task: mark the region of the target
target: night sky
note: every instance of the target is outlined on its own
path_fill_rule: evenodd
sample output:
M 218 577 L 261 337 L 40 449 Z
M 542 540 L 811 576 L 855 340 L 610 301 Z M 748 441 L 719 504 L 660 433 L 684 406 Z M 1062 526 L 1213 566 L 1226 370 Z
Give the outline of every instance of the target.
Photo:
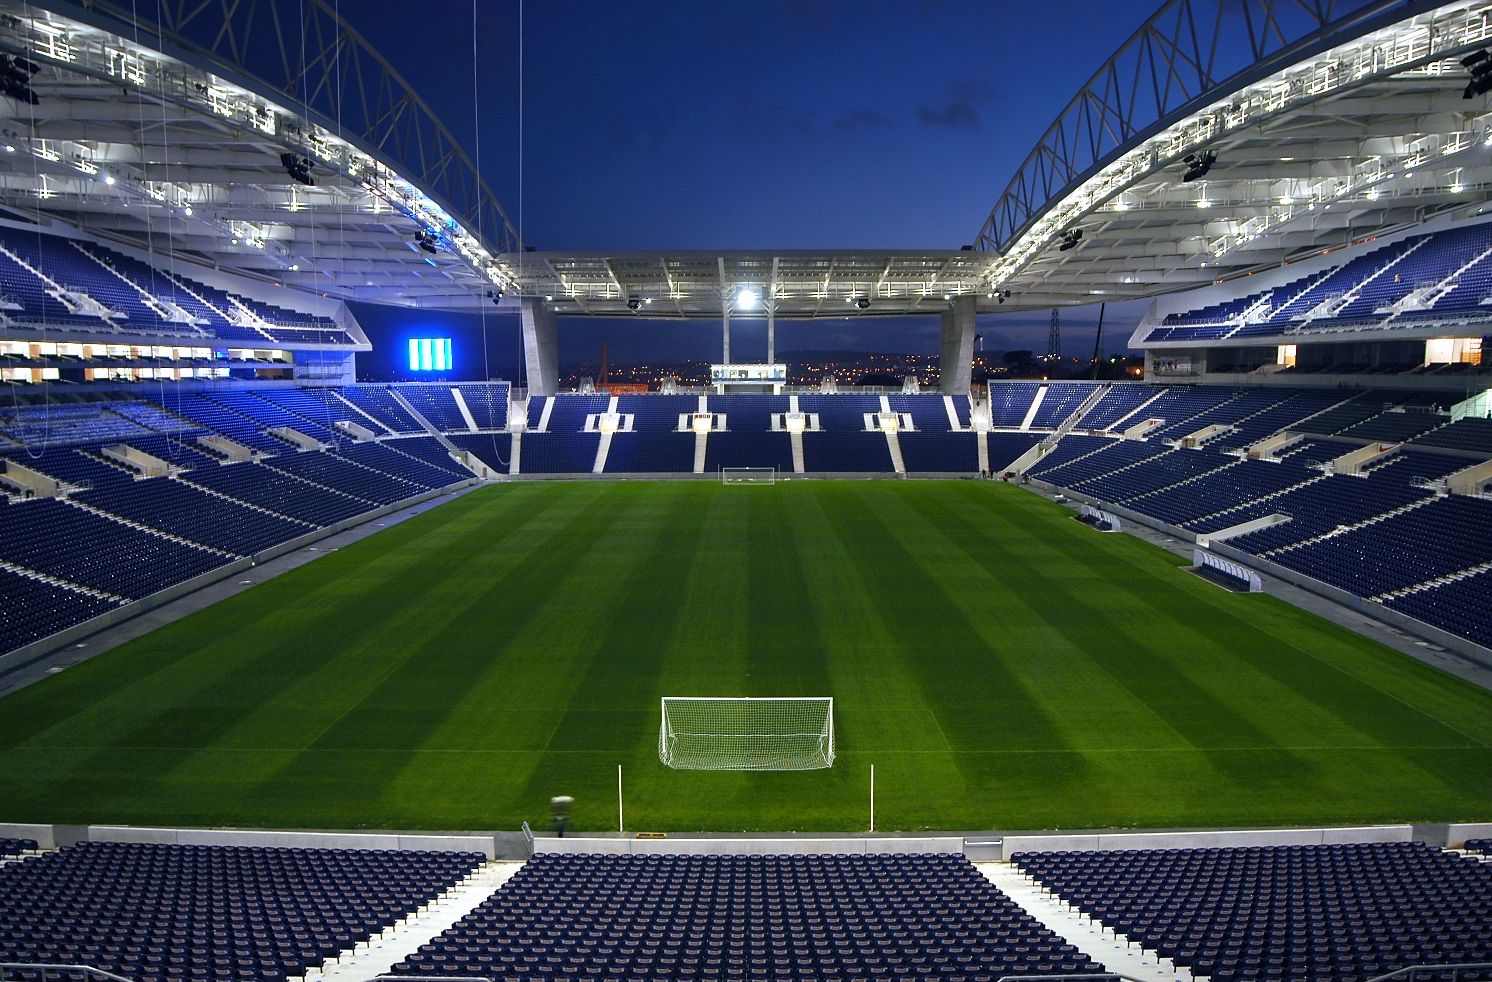
M 1155 9 L 1155 0 L 1050 0 L 1039 2 L 772 0 L 730 5 L 698 0 L 556 3 L 477 0 L 474 61 L 472 4 L 466 0 L 438 0 L 421 5 L 414 20 L 408 0 L 341 3 L 341 13 L 396 65 L 471 152 L 526 241 L 540 249 L 953 248 L 973 242 L 984 219 L 1036 140 L 1085 80 Z M 664 354 L 718 356 L 718 326 L 564 319 L 561 324 L 561 365 L 593 358 L 602 337 L 609 338 L 614 359 Z M 931 352 L 936 346 L 936 317 L 911 320 L 833 321 L 780 325 L 780 346 Z M 1045 311 L 980 318 L 987 347 L 1044 347 L 1049 314 Z M 1087 356 L 1093 346 L 1096 308 L 1063 311 L 1065 352 Z M 1146 304 L 1110 306 L 1105 325 L 1105 349 L 1119 351 Z M 518 352 L 516 318 L 488 333 L 506 361 Z M 739 335 L 749 355 L 756 345 L 748 328 Z

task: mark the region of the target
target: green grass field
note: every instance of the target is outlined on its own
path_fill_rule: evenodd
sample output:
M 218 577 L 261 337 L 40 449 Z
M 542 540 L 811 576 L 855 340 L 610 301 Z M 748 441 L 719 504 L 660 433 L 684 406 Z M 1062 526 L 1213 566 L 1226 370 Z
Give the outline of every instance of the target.
M 772 488 L 641 482 L 488 486 L 0 700 L 0 820 L 334 828 L 480 829 L 546 825 L 550 795 L 574 794 L 577 829 L 616 828 L 616 765 L 624 765 L 629 830 L 864 830 L 869 766 L 875 764 L 879 828 L 1179 827 L 1492 818 L 1492 695 L 1267 596 L 1232 595 L 1183 571 L 1181 559 L 1125 535 L 1101 535 L 1070 519 L 1068 511 L 1013 487 L 986 482 L 789 482 Z M 834 695 L 839 756 L 832 770 L 790 773 L 671 772 L 656 759 L 659 695 Z

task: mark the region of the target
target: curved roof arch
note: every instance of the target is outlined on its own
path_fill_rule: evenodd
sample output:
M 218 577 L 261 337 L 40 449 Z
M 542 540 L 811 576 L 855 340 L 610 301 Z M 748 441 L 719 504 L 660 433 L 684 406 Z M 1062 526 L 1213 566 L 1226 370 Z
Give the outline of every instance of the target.
M 1492 44 L 1492 4 L 1484 0 L 1371 0 L 1343 6 L 1316 4 L 1296 43 L 1277 30 L 1274 53 L 1148 123 L 1109 126 L 1104 137 L 1060 148 L 1068 157 L 1059 167 L 1050 134 L 1071 123 L 1075 106 L 1098 99 L 1090 82 L 1032 157 L 1044 157 L 1053 193 L 1036 200 L 1030 160 L 1003 199 L 979 243 L 992 259 L 988 289 L 1012 290 L 1015 306 L 1034 307 L 1152 296 L 1267 267 L 1452 212 L 1472 213 L 1492 197 L 1492 112 L 1487 97 L 1462 98 L 1469 77 L 1459 58 Z M 1285 5 L 1267 0 L 1239 0 L 1237 10 L 1269 10 Z M 1171 0 L 1161 12 L 1194 11 L 1203 0 Z M 1154 18 L 1126 46 L 1151 45 Z M 1089 107 L 1075 114 L 1089 120 L 1120 114 Z M 1201 173 L 1185 174 L 1196 154 L 1209 161 Z M 1105 74 L 1111 92 L 1120 88 L 1112 60 Z M 1196 38 L 1188 38 L 1189 51 L 1211 50 Z M 1258 42 L 1232 42 L 1251 52 Z M 1224 44 L 1214 31 L 1210 46 Z
M 45 0 L 47 8 L 188 61 L 292 109 L 370 155 L 392 163 L 446 209 L 495 254 L 521 249 L 518 232 L 464 148 L 408 81 L 326 0 L 302 0 L 303 25 L 282 17 L 279 4 L 220 0 L 90 0 L 85 5 L 65 0 Z M 306 140 L 304 151 L 321 160 L 315 140 Z M 330 156 L 321 162 L 334 167 L 339 161 Z
M 489 304 L 488 292 L 510 286 L 495 258 L 524 248 L 515 229 L 466 152 L 417 92 L 324 0 L 304 0 L 305 19 L 282 17 L 279 3 L 236 0 L 0 0 L 0 56 L 18 57 L 29 78 L 29 98 L 0 97 L 0 204 L 43 221 L 54 220 L 136 248 L 340 298 L 440 309 L 468 309 Z
M 976 249 L 1003 252 L 1053 204 L 1133 146 L 1234 91 L 1333 43 L 1336 39 L 1440 5 L 1432 0 L 1168 0 L 1092 75 L 1038 140 L 996 203 L 976 239 Z

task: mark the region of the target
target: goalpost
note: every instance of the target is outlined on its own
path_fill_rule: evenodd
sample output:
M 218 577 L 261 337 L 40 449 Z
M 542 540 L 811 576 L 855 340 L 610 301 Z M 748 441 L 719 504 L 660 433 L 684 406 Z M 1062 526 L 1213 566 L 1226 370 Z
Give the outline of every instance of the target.
M 659 744 L 660 761 L 675 769 L 722 770 L 803 770 L 831 767 L 835 758 L 833 697 L 717 698 L 699 697 L 663 697 Z
M 721 484 L 725 485 L 742 484 L 758 484 L 773 485 L 776 481 L 777 469 L 773 467 L 722 467 L 720 469 Z

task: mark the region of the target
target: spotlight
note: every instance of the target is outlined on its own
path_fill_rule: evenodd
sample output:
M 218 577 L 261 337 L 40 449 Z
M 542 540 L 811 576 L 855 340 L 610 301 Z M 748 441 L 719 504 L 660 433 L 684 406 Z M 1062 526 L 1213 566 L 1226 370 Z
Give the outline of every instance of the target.
M 1059 246 L 1059 251 L 1066 252 L 1076 247 L 1083 237 L 1083 231 L 1080 227 L 1068 230 L 1062 234 Z
M 868 309 L 871 305 L 871 300 L 867 297 L 860 297 L 855 300 L 855 305 L 858 309 L 863 310 Z
M 1461 60 L 1461 65 L 1469 70 L 1470 78 L 1463 92 L 1463 99 L 1469 99 L 1492 90 L 1492 58 L 1484 48 L 1470 54 Z
M 1216 161 L 1217 155 L 1215 151 L 1209 150 L 1204 150 L 1197 153 L 1187 154 L 1182 161 L 1188 165 L 1182 176 L 1182 181 L 1187 184 L 1203 177 L 1208 173 Z
M 486 290 L 486 296 L 491 300 L 494 305 L 500 305 L 504 294 L 503 288 L 499 287 L 497 288 Z
M 287 152 L 280 155 L 280 160 L 288 175 L 294 180 L 301 184 L 308 186 L 315 186 L 315 181 L 312 175 L 313 161 L 307 157 Z
M 439 252 L 438 237 L 432 232 L 421 228 L 416 234 L 414 240 L 414 244 L 420 249 L 432 255 Z
M 642 304 L 640 300 L 637 296 L 632 296 L 627 299 L 626 305 L 629 310 L 635 311 L 639 310 Z

